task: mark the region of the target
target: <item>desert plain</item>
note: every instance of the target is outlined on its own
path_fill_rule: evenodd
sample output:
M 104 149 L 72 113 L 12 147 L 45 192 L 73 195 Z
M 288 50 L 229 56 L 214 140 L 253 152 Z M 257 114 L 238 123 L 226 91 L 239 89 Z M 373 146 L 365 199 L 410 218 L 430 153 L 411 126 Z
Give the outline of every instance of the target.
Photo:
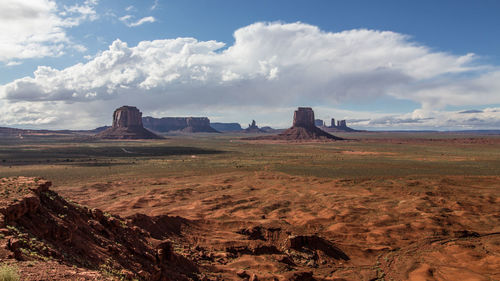
M 358 132 L 335 134 L 347 140 L 334 141 L 290 142 L 266 140 L 242 140 L 242 134 L 217 134 L 175 135 L 159 140 L 99 140 L 84 136 L 64 135 L 28 135 L 21 139 L 15 136 L 0 139 L 0 181 L 3 205 L 11 204 L 13 193 L 35 192 L 40 206 L 37 210 L 27 211 L 6 222 L 0 232 L 0 260 L 16 268 L 23 280 L 176 280 L 484 280 L 500 280 L 500 136 L 428 132 Z M 55 236 L 52 225 L 43 232 L 45 222 L 58 224 L 66 229 Z M 167 264 L 163 270 L 147 264 L 148 256 Z M 50 189 L 35 187 L 51 181 Z

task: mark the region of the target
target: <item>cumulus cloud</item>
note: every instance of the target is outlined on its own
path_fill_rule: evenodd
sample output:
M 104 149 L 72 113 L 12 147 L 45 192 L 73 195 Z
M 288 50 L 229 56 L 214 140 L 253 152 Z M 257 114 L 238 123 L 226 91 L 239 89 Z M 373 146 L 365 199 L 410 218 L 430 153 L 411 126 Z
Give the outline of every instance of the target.
M 97 4 L 97 0 L 85 0 L 82 5 L 65 6 L 59 7 L 54 0 L 29 0 L 25 1 L 13 0 L 3 0 L 0 12 L 0 56 L 0 62 L 7 62 L 18 59 L 37 58 L 49 56 L 58 56 L 63 54 L 66 48 L 75 48 L 78 50 L 84 50 L 85 48 L 72 42 L 67 36 L 66 29 L 79 25 L 84 21 L 91 21 L 96 19 L 97 15 L 94 8 Z
M 0 94 L 10 105 L 20 102 L 78 104 L 83 108 L 89 108 L 81 104 L 101 104 L 111 112 L 115 107 L 126 103 L 139 106 L 143 111 L 149 112 L 196 108 L 200 112 L 211 113 L 222 107 L 227 110 L 244 106 L 287 109 L 300 105 L 318 105 L 334 107 L 346 101 L 368 100 L 383 96 L 415 101 L 422 105 L 421 112 L 414 112 L 409 116 L 371 124 L 376 126 L 383 124 L 388 125 L 410 123 L 429 122 L 440 117 L 429 114 L 450 105 L 484 105 L 500 103 L 500 71 L 493 66 L 476 65 L 474 54 L 456 55 L 434 51 L 410 40 L 408 36 L 394 32 L 359 29 L 334 33 L 321 31 L 318 27 L 298 22 L 288 24 L 276 23 L 256 23 L 234 31 L 235 44 L 226 48 L 225 43 L 214 41 L 199 41 L 193 38 L 182 38 L 148 41 L 143 41 L 133 47 L 119 40 L 114 41 L 109 48 L 88 61 L 60 70 L 44 66 L 38 67 L 33 76 L 18 79 L 0 87 Z M 131 16 L 122 19 L 127 22 L 131 21 Z
M 392 129 L 398 129 L 405 130 L 409 129 L 416 130 L 463 130 L 498 129 L 500 126 L 500 108 L 489 107 L 482 110 L 458 111 L 447 111 L 443 110 L 429 111 L 418 109 L 412 112 L 404 114 L 394 114 L 390 115 L 384 114 L 375 114 L 367 112 L 349 112 L 346 119 L 351 126 L 361 129 L 377 129 L 381 130 Z M 358 116 L 361 115 L 371 115 L 371 118 L 363 119 L 349 119 L 349 116 Z
M 127 26 L 132 27 L 136 27 L 141 25 L 145 23 L 152 23 L 156 21 L 156 19 L 152 16 L 144 17 L 136 21 L 132 22 L 131 19 L 134 17 L 131 15 L 126 15 L 121 17 L 118 19 L 127 25 Z

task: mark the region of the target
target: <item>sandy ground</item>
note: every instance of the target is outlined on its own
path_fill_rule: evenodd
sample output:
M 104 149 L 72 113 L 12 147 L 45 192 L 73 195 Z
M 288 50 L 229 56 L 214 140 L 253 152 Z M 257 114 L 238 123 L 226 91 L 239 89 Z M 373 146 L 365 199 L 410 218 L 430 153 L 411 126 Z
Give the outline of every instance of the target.
M 192 222 L 182 227 L 182 233 L 175 239 L 179 250 L 199 263 L 208 276 L 218 280 L 242 280 L 256 277 L 260 280 L 292 279 L 310 272 L 317 280 L 500 280 L 500 177 L 469 177 L 455 176 L 353 180 L 345 180 L 293 176 L 275 172 L 234 172 L 207 176 L 126 179 L 122 181 L 85 183 L 79 186 L 53 188 L 62 195 L 81 204 L 124 216 L 135 214 L 182 216 Z

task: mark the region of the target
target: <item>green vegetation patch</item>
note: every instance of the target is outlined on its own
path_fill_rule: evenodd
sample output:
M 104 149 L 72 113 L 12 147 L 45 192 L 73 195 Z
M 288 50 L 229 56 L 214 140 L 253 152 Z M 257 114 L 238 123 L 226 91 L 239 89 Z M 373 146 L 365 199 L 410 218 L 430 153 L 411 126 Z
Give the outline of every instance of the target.
M 17 267 L 13 266 L 14 265 L 3 264 L 1 265 L 0 266 L 0 281 L 16 281 L 20 280 L 20 276 L 19 276 Z
M 466 142 L 478 136 L 453 136 L 436 133 L 411 134 L 391 133 L 354 133 L 346 136 L 351 140 L 320 143 L 272 143 L 244 141 L 239 139 L 245 135 L 229 135 L 223 134 L 211 135 L 171 136 L 167 139 L 150 141 L 106 141 L 42 137 L 23 139 L 0 140 L 0 159 L 6 160 L 0 163 L 0 174 L 7 176 L 39 176 L 52 180 L 56 185 L 98 181 L 111 181 L 126 178 L 208 175 L 236 172 L 271 171 L 282 172 L 294 175 L 324 177 L 341 179 L 403 177 L 411 175 L 420 176 L 449 175 L 493 176 L 500 175 L 500 153 L 496 136 L 482 136 L 487 142 Z

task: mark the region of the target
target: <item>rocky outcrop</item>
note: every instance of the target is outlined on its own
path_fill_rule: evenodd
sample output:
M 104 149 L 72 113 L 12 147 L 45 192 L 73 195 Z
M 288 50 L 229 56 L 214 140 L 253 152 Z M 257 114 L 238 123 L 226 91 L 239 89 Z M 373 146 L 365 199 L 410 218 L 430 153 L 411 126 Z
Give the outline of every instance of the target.
M 9 179 L 2 179 L 4 185 L 1 189 L 2 197 L 0 200 L 0 228 L 18 219 L 26 214 L 35 212 L 38 209 L 40 202 L 37 196 L 41 193 L 47 191 L 52 182 L 41 180 L 36 180 L 36 182 L 28 178 L 19 177 L 12 181 Z M 11 188 L 7 188 L 7 186 L 11 186 Z
M 136 107 L 130 106 L 122 106 L 114 111 L 112 127 L 105 130 L 95 135 L 100 138 L 107 139 L 157 139 L 161 137 L 149 131 L 143 127 L 142 118 L 142 114 Z
M 264 133 L 265 131 L 259 128 L 256 124 L 255 120 L 252 120 L 252 123 L 243 131 L 246 133 Z
M 200 132 L 204 132 L 215 133 L 218 131 L 210 126 L 210 122 L 209 118 L 205 117 L 170 117 L 156 118 L 148 116 L 149 117 L 143 117 L 142 120 L 145 127 L 154 131 L 158 132 L 162 132 L 179 131 L 193 133 Z
M 322 130 L 315 126 L 314 112 L 311 108 L 307 107 L 299 107 L 294 113 L 293 125 L 292 127 L 277 135 L 271 136 L 265 136 L 254 138 L 246 138 L 253 140 L 277 140 L 296 141 L 319 140 L 342 140 L 342 138 L 337 137 L 330 134 Z
M 6 204 L 0 211 L 5 217 L 4 227 L 0 227 L 1 234 L 0 241 L 0 260 L 13 259 L 20 261 L 57 261 L 62 264 L 104 272 L 113 276 L 112 280 L 198 280 L 198 269 L 196 264 L 175 251 L 168 235 L 175 235 L 162 230 L 175 229 L 182 223 L 188 223 L 188 221 L 164 216 L 158 218 L 149 216 L 126 218 L 104 212 L 98 209 L 91 209 L 67 201 L 49 189 L 50 182 L 38 179 L 22 179 L 22 183 L 16 178 L 7 183 L 1 182 L 0 187 L 4 193 L 6 190 L 13 201 Z M 21 196 L 18 189 L 25 186 L 29 186 Z M 148 227 L 161 230 L 161 233 L 149 232 Z M 108 280 L 108 278 L 100 278 L 95 280 Z M 51 275 L 46 280 L 54 280 Z M 12 197 L 13 192 L 17 197 Z
M 353 129 L 347 126 L 347 124 L 346 120 L 337 120 L 337 123 L 335 123 L 335 119 L 333 117 L 331 120 L 331 125 L 324 128 L 329 132 L 357 132 L 358 130 Z

